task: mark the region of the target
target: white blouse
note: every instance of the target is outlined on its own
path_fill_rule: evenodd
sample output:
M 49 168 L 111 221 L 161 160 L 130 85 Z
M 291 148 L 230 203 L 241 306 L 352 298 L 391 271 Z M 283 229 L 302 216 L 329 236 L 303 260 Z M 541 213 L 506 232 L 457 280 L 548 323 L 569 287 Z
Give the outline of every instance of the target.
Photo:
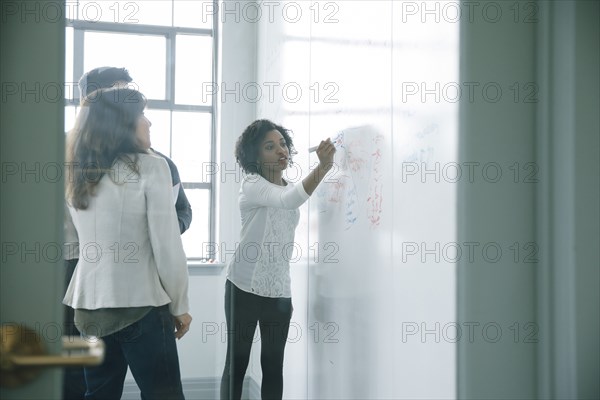
M 294 247 L 294 233 L 299 221 L 299 208 L 309 197 L 301 183 L 297 185 L 287 182 L 286 186 L 275 185 L 256 173 L 245 176 L 240 188 L 239 201 L 242 223 L 240 242 L 229 264 L 227 278 L 240 289 L 264 297 L 291 297 L 289 263 Z

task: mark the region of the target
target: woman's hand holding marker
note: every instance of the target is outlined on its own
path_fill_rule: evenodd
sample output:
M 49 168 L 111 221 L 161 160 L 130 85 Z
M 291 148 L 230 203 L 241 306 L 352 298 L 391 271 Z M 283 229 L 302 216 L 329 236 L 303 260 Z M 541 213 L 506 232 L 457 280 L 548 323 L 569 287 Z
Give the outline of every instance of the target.
M 336 149 L 330 138 L 325 139 L 327 140 L 322 141 L 319 145 L 316 150 L 319 161 L 319 167 L 322 172 L 326 173 L 331 169 L 333 165 L 333 161 Z
M 319 164 L 303 181 L 303 185 L 305 190 L 308 195 L 311 195 L 327 173 L 332 167 L 336 149 L 333 141 L 329 138 L 320 143 L 316 148 L 317 155 L 319 159 Z

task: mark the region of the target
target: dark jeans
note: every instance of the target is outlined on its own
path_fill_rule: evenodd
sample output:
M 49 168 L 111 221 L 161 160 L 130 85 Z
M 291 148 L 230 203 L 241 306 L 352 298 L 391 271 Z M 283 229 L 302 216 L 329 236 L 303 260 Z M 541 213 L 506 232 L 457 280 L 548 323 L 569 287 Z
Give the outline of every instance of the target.
M 86 387 L 84 371 L 83 367 L 69 367 L 64 369 L 63 382 L 63 400 L 83 400 L 85 395 Z M 68 306 L 64 306 L 64 314 L 63 335 L 80 337 L 80 333 L 75 326 L 74 321 L 74 310 Z M 75 269 L 78 259 L 74 259 L 70 260 L 65 260 L 65 292 L 69 284 Z
M 119 399 L 122 394 L 124 381 L 128 365 L 141 392 L 142 399 L 184 399 L 181 381 L 178 356 L 174 333 L 174 322 L 167 305 L 154 308 L 140 320 L 129 326 L 117 332 L 102 338 L 105 343 L 105 359 L 102 365 L 95 367 L 85 368 L 85 374 L 87 385 L 86 400 L 97 399 Z
M 290 298 L 269 298 L 256 295 L 240 290 L 227 279 L 225 294 L 225 311 L 227 326 L 227 350 L 226 361 L 221 384 L 221 400 L 241 399 L 244 376 L 249 362 L 251 348 L 257 323 L 259 323 L 261 339 L 261 357 L 262 377 L 261 391 L 262 399 L 281 399 L 283 392 L 283 370 L 284 350 L 288 334 L 292 311 L 292 303 Z

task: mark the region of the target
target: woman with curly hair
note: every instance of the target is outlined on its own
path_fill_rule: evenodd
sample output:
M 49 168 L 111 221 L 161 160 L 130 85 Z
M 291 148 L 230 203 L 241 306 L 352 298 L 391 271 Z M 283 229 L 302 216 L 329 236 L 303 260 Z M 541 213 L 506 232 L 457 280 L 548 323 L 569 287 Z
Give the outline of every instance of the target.
M 250 353 L 257 322 L 261 333 L 261 365 L 263 374 L 261 392 L 263 399 L 281 399 L 283 392 L 283 369 L 284 349 L 288 334 L 292 311 L 289 262 L 294 245 L 294 232 L 299 220 L 299 208 L 310 196 L 332 166 L 335 148 L 330 139 L 321 142 L 316 151 L 319 159 L 319 165 L 299 184 L 294 185 L 283 178 L 282 173 L 291 163 L 291 155 L 296 154 L 289 130 L 268 120 L 257 120 L 248 126 L 238 139 L 235 150 L 236 159 L 245 173 L 239 195 L 239 205 L 242 219 L 241 240 L 229 265 L 225 291 L 225 309 L 228 337 L 226 361 L 221 384 L 221 399 L 240 399 L 244 377 L 249 361 Z
M 180 338 L 188 331 L 191 321 L 188 311 L 188 284 L 187 263 L 181 240 L 173 201 L 171 177 L 168 165 L 163 158 L 148 153 L 151 123 L 144 115 L 146 99 L 140 92 L 126 88 L 114 88 L 95 91 L 84 99 L 75 127 L 68 137 L 67 161 L 69 166 L 66 197 L 68 208 L 65 230 L 75 232 L 79 245 L 79 259 L 63 302 L 75 310 L 75 325 L 84 336 L 102 337 L 106 346 L 104 363 L 97 367 L 85 368 L 86 399 L 119 399 L 122 394 L 124 380 L 129 367 L 141 391 L 142 399 L 184 399 L 175 339 Z

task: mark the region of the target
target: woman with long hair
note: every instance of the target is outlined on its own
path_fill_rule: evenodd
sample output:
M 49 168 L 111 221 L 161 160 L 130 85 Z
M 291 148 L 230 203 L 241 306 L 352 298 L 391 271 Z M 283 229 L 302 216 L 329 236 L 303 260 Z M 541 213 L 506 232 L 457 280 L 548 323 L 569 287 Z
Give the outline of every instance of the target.
M 105 359 L 102 365 L 85 369 L 86 399 L 120 398 L 128 366 L 145 399 L 183 399 L 183 394 L 175 339 L 181 338 L 189 329 L 191 318 L 189 314 L 187 263 L 180 236 L 173 198 L 170 172 L 165 159 L 146 152 L 150 145 L 150 121 L 143 115 L 147 100 L 140 92 L 127 88 L 111 88 L 94 91 L 85 98 L 74 128 L 68 136 L 66 197 L 68 209 L 67 221 L 76 231 L 79 244 L 79 260 L 63 301 L 75 310 L 75 324 L 83 335 L 103 338 L 106 348 Z

